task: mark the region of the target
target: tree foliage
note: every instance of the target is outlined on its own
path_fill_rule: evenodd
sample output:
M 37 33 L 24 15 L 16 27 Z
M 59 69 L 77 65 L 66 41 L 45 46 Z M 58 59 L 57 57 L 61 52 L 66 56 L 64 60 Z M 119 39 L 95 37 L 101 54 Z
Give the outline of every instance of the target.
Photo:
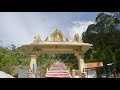
M 95 22 L 96 20 L 96 24 L 92 24 L 88 26 L 87 31 L 82 34 L 82 37 L 84 42 L 88 42 L 92 44 L 93 44 L 93 48 L 92 50 L 88 50 L 86 54 L 85 55 L 85 59 L 87 62 L 94 61 L 103 61 L 105 63 L 114 63 L 114 67 L 118 70 L 116 71 L 120 71 L 120 56 L 119 58 L 120 52 L 119 53 L 120 49 L 120 21 L 119 16 L 120 14 L 117 12 L 111 12 L 109 13 L 101 13 L 97 16 Z
M 83 42 L 89 43 L 93 44 L 93 49 L 89 49 L 85 54 L 85 62 L 89 62 L 100 61 L 104 62 L 104 64 L 110 63 L 114 63 L 114 67 L 116 68 L 119 73 L 120 71 L 120 13 L 118 12 L 110 12 L 108 13 L 100 13 L 96 18 L 96 23 L 94 24 L 89 25 L 87 29 L 82 35 Z M 10 50 L 7 48 L 0 46 L 0 70 L 4 71 L 12 75 L 16 75 L 18 73 L 18 69 L 21 68 L 29 68 L 30 58 L 30 56 L 26 48 L 24 47 L 20 47 L 16 48 L 16 46 L 12 44 L 12 50 Z M 42 53 L 44 54 L 40 54 L 37 59 L 37 63 L 38 67 L 42 67 L 39 69 L 43 69 L 45 72 L 45 70 L 48 66 L 48 69 L 56 60 L 60 60 L 61 59 L 65 64 L 69 66 L 70 69 L 78 69 L 78 62 L 76 58 L 73 54 L 46 54 Z
M 28 67 L 29 65 L 30 59 L 28 51 L 27 52 L 26 48 L 22 47 L 16 48 L 16 46 L 14 45 L 10 45 L 12 46 L 12 50 L 10 50 L 4 47 L 0 46 L 0 70 L 1 70 L 14 76 L 15 75 L 19 72 L 18 71 L 19 67 L 26 67 L 24 66 Z

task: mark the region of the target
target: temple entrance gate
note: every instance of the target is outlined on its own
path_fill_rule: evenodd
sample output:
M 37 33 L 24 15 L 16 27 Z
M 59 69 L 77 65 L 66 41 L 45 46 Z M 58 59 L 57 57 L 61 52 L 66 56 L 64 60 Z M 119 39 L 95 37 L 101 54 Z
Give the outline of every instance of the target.
M 69 54 L 73 54 L 77 57 L 78 61 L 79 73 L 79 77 L 83 78 L 81 77 L 83 77 L 84 61 L 84 55 L 87 50 L 91 48 L 92 45 L 93 47 L 93 45 L 88 43 L 84 43 L 80 37 L 79 34 L 75 34 L 74 39 L 72 42 L 68 37 L 65 37 L 63 33 L 59 30 L 57 29 L 49 36 L 51 37 L 47 37 L 43 42 L 41 39 L 39 34 L 36 34 L 34 38 L 34 41 L 30 43 L 24 44 L 22 45 L 26 47 L 30 54 L 31 58 L 30 67 L 32 71 L 33 69 L 33 65 L 36 64 L 36 60 L 37 56 L 41 53 L 58 53 Z M 34 73 L 33 76 L 34 77 L 35 77 Z

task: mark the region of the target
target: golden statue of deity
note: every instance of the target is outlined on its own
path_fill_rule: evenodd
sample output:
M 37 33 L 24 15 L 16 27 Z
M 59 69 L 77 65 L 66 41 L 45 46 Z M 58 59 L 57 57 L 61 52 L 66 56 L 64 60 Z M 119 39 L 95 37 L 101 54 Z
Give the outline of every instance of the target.
M 54 41 L 64 41 L 64 36 L 62 32 L 57 29 L 56 30 L 56 31 L 51 34 L 51 40 Z
M 79 35 L 80 34 L 75 34 L 74 39 L 75 42 L 82 42 L 82 40 Z
M 40 34 L 37 33 L 34 37 L 34 42 L 38 42 L 42 41 L 40 38 Z

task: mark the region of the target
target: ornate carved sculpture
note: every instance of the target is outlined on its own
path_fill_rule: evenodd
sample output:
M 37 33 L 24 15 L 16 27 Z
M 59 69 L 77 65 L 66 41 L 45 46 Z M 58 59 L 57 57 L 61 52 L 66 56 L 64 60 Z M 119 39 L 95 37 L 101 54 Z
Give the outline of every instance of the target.
M 60 35 L 57 33 L 56 33 L 54 41 L 55 40 L 56 41 L 60 41 Z
M 45 41 L 49 41 L 49 40 L 48 36 L 45 40 Z
M 51 40 L 54 41 L 64 41 L 64 36 L 62 32 L 57 29 L 56 30 L 56 31 L 52 33 L 54 34 L 51 34 Z
M 82 42 L 81 38 L 80 38 L 79 34 L 75 34 L 74 39 L 75 42 Z
M 40 36 L 41 35 L 37 33 L 34 37 L 34 42 L 40 42 L 41 41 Z
M 70 42 L 70 41 L 68 37 L 66 37 L 66 42 Z

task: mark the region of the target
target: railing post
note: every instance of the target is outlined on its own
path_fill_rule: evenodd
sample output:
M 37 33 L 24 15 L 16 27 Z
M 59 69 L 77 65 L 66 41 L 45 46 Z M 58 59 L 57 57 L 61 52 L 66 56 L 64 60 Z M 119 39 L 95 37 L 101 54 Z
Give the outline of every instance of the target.
M 48 72 L 48 68 L 46 68 L 46 74 Z
M 75 70 L 74 68 L 72 71 L 72 76 L 74 79 L 76 75 Z
M 70 74 L 70 68 L 68 66 L 68 71 Z

